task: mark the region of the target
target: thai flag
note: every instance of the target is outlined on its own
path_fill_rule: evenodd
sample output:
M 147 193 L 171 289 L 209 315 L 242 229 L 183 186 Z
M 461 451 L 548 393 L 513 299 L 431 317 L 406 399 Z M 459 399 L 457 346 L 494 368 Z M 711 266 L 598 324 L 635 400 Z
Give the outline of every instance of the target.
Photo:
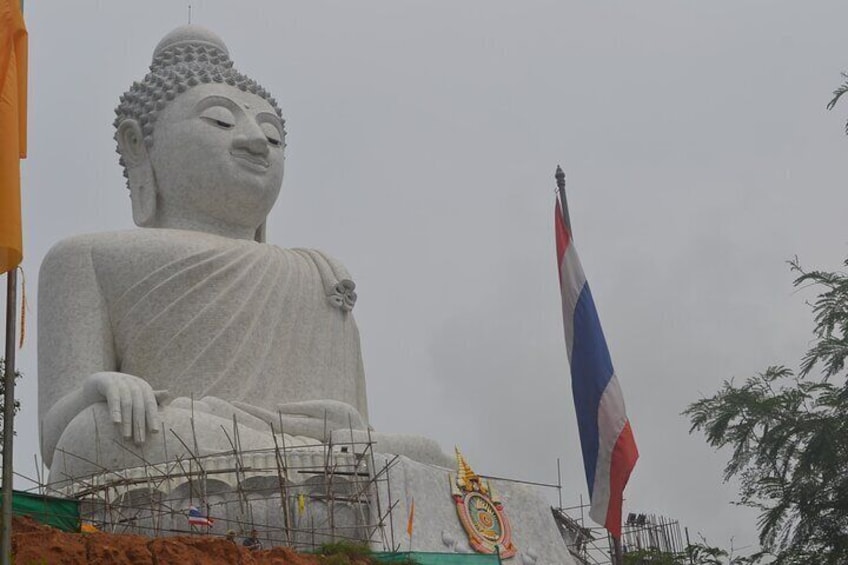
M 555 222 L 556 241 L 566 346 L 571 369 L 573 394 L 583 455 L 584 466 L 591 503 L 590 515 L 593 520 L 602 525 L 616 538 L 620 538 L 621 532 L 623 491 L 638 457 L 638 452 L 625 409 L 623 397 L 612 363 L 589 286 L 587 282 L 571 236 L 570 227 L 566 225 L 559 200 L 557 200 Z
M 189 525 L 194 526 L 204 526 L 211 527 L 215 521 L 211 517 L 203 516 L 198 508 L 192 505 L 189 510 L 188 517 Z

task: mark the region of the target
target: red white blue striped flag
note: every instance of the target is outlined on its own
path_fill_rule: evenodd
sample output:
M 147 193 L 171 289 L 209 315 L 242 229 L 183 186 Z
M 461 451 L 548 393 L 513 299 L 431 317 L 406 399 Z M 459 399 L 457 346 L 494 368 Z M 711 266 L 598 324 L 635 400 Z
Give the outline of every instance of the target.
M 190 525 L 195 526 L 202 526 L 211 527 L 215 521 L 211 517 L 203 515 L 197 507 L 191 506 L 189 510 L 188 517 L 188 521 Z
M 572 388 L 589 494 L 591 500 L 590 517 L 603 526 L 616 538 L 621 537 L 623 491 L 638 457 L 638 452 L 626 412 L 623 397 L 612 363 L 589 286 L 573 243 L 570 227 L 566 225 L 559 200 L 557 198 L 555 222 L 556 243 L 564 322 L 565 337 L 572 378 Z

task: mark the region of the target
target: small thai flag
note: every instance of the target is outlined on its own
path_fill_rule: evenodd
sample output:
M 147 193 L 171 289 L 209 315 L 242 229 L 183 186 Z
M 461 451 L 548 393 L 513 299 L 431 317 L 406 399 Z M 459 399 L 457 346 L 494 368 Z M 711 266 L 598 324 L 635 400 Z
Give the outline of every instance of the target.
M 189 510 L 188 517 L 189 525 L 194 526 L 204 526 L 211 527 L 215 521 L 211 517 L 203 516 L 198 508 L 192 505 Z
M 572 388 L 589 494 L 591 502 L 590 515 L 593 520 L 602 525 L 616 538 L 621 537 L 623 491 L 638 457 L 638 452 L 626 412 L 622 393 L 613 366 L 589 286 L 587 282 L 560 205 L 557 199 L 555 222 L 556 243 L 563 313 L 565 337 L 572 378 Z

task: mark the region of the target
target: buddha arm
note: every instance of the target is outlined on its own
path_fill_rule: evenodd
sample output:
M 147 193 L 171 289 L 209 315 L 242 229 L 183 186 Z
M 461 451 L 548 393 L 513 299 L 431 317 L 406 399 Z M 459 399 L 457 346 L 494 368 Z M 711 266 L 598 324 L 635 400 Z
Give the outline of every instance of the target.
M 44 260 L 40 272 L 38 303 L 38 333 L 39 413 L 42 441 L 41 452 L 45 462 L 49 465 L 56 445 L 67 424 L 81 411 L 98 399 L 84 393 L 83 384 L 88 377 L 102 371 L 114 371 L 118 369 L 106 304 L 98 283 L 92 258 L 92 248 L 96 236 L 82 236 L 66 240 L 53 247 Z

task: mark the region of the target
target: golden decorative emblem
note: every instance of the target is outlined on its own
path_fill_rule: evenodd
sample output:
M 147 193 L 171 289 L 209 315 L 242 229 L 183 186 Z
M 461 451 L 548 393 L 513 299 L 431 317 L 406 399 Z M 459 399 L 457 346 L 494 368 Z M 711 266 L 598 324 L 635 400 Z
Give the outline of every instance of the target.
M 517 551 L 512 542 L 512 533 L 510 523 L 504 512 L 503 506 L 496 496 L 488 480 L 483 479 L 474 472 L 456 447 L 457 473 L 454 478 L 450 473 L 451 491 L 459 519 L 468 536 L 471 547 L 479 553 L 493 554 L 499 551 L 501 559 L 513 557 Z

